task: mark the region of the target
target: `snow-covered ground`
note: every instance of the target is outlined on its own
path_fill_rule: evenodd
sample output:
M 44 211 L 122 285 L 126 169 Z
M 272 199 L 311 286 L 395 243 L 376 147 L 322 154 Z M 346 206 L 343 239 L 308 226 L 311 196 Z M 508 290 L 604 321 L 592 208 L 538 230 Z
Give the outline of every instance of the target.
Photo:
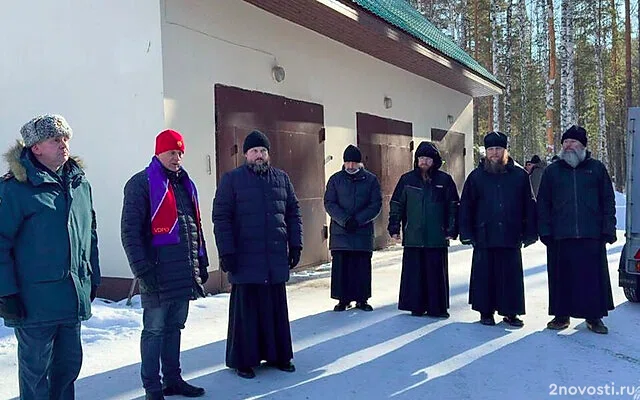
M 257 378 L 249 381 L 238 377 L 224 366 L 228 295 L 218 295 L 192 302 L 182 345 L 182 362 L 185 378 L 207 389 L 206 399 L 326 399 L 385 399 L 445 399 L 546 398 L 555 392 L 590 393 L 640 385 L 640 347 L 637 334 L 640 330 L 640 304 L 628 303 L 617 285 L 617 266 L 624 232 L 618 231 L 618 243 L 608 247 L 613 291 L 617 308 L 605 320 L 610 329 L 609 335 L 597 335 L 587 330 L 583 320 L 573 320 L 570 329 L 559 333 L 543 329 L 547 321 L 547 285 L 544 247 L 539 243 L 524 250 L 527 310 L 524 329 L 513 329 L 501 323 L 492 328 L 477 324 L 478 315 L 467 304 L 471 248 L 457 244 L 452 246 L 450 256 L 451 318 L 447 320 L 413 317 L 397 310 L 401 252 L 394 250 L 375 253 L 374 261 L 372 313 L 355 310 L 339 313 L 331 312 L 334 302 L 329 297 L 329 279 L 321 276 L 298 277 L 288 287 L 290 313 L 297 372 L 290 374 L 267 368 L 257 370 Z M 77 399 L 134 399 L 143 395 L 139 378 L 139 337 L 141 326 L 141 310 L 137 302 L 132 307 L 96 301 L 94 318 L 84 324 L 83 335 L 85 360 L 77 386 Z M 0 331 L 0 399 L 17 397 L 16 343 L 11 330 L 3 327 Z M 627 394 L 610 398 L 633 398 Z
M 374 253 L 372 313 L 354 310 L 338 313 L 331 311 L 336 302 L 329 298 L 329 269 L 325 265 L 312 271 L 295 273 L 288 287 L 290 314 L 297 372 L 291 374 L 260 367 L 254 380 L 241 379 L 224 365 L 228 294 L 213 296 L 191 303 L 190 314 L 182 338 L 182 362 L 184 378 L 207 389 L 205 398 L 214 399 L 497 399 L 539 399 L 569 394 L 576 398 L 633 398 L 625 387 L 640 387 L 640 304 L 628 303 L 617 283 L 617 267 L 625 233 L 618 231 L 618 242 L 608 247 L 608 258 L 616 309 L 604 320 L 610 329 L 609 335 L 598 335 L 588 331 L 583 320 L 573 320 L 570 329 L 560 332 L 544 330 L 547 320 L 547 284 L 545 247 L 539 243 L 523 250 L 527 311 L 524 329 L 513 329 L 502 323 L 492 327 L 482 326 L 467 303 L 472 249 L 457 243 L 450 248 L 450 271 L 451 317 L 448 321 L 412 316 L 397 310 L 401 254 L 400 248 Z M 136 399 L 143 396 L 139 375 L 139 338 L 141 327 L 141 310 L 137 300 L 132 307 L 95 301 L 94 317 L 83 325 L 84 359 L 82 372 L 76 386 L 78 399 Z M 15 340 L 12 330 L 0 326 L 0 400 L 18 396 Z

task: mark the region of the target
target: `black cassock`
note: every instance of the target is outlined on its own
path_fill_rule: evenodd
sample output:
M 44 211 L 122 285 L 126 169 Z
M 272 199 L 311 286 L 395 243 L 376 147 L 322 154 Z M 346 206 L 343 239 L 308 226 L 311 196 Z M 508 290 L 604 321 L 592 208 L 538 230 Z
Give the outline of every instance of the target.
M 429 248 L 405 247 L 403 253 L 401 280 L 398 308 L 402 310 L 436 315 L 445 313 L 449 307 L 448 253 L 448 248 Z
M 496 311 L 502 316 L 525 314 L 524 283 L 521 250 L 517 248 L 474 248 L 469 293 L 469 302 L 472 306 L 472 309 L 481 313 L 491 314 Z
M 331 298 L 336 299 L 342 302 L 366 302 L 371 296 L 371 286 L 372 266 L 371 264 L 372 252 L 364 251 L 332 251 L 331 288 Z
M 231 368 L 252 368 L 258 366 L 263 361 L 285 364 L 293 358 L 293 354 L 287 303 L 285 282 L 280 284 L 234 284 L 231 291 L 226 356 L 226 365 Z
M 565 316 L 589 319 L 597 319 L 608 315 L 608 311 L 614 309 L 613 300 L 607 261 L 605 243 L 597 239 L 567 239 L 553 241 L 547 250 L 548 261 L 547 265 L 549 290 L 549 314 L 555 316 Z

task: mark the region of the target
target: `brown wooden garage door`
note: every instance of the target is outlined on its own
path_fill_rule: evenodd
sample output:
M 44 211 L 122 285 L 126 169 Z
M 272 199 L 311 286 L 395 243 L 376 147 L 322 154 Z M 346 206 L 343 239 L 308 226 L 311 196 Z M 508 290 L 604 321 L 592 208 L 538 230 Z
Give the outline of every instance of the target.
M 271 143 L 270 153 L 272 165 L 286 171 L 291 179 L 300 203 L 303 220 L 304 248 L 300 265 L 312 265 L 327 262 L 329 258 L 326 235 L 326 224 L 323 197 L 325 183 L 324 172 L 324 124 L 323 109 L 321 105 L 294 100 L 265 93 L 220 85 L 215 85 L 215 94 L 217 177 L 219 182 L 224 173 L 244 163 L 242 148 L 244 139 L 248 133 L 255 129 L 260 130 L 267 135 Z
M 466 153 L 465 144 L 465 137 L 464 133 L 433 128 L 431 131 L 432 139 L 437 145 L 443 159 L 445 161 L 441 169 L 451 175 L 457 187 L 459 193 L 462 192 L 465 176 L 465 157 Z
M 362 113 L 357 113 L 357 140 L 363 156 L 363 161 L 367 169 L 378 176 L 381 186 L 383 198 L 382 212 L 375 222 L 375 245 L 377 249 L 385 247 L 392 242 L 386 230 L 388 222 L 390 198 L 401 175 L 413 168 L 412 145 L 412 123 L 399 121 Z

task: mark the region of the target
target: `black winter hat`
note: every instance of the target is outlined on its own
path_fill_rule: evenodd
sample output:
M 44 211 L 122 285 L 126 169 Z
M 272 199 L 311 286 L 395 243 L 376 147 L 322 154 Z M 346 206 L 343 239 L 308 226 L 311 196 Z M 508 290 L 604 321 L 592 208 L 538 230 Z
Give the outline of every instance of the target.
M 434 143 L 426 141 L 422 141 L 419 145 L 415 152 L 414 168 L 418 168 L 418 157 L 427 157 L 432 158 L 434 163 L 432 169 L 439 169 L 442 165 L 442 159 L 438 149 Z
M 265 147 L 268 151 L 270 148 L 270 142 L 266 135 L 261 132 L 257 130 L 255 130 L 248 134 L 244 141 L 243 148 L 243 153 L 247 153 L 248 150 L 255 147 Z
M 485 149 L 492 147 L 498 147 L 507 148 L 508 140 L 507 136 L 503 133 L 498 131 L 492 131 L 487 134 L 484 138 L 484 145 Z
M 346 162 L 355 162 L 360 163 L 362 160 L 362 156 L 361 152 L 357 147 L 353 145 L 350 145 L 346 147 L 346 148 L 343 155 L 343 161 Z
M 561 143 L 566 139 L 572 139 L 580 141 L 586 148 L 587 144 L 587 135 L 586 130 L 582 127 L 575 125 L 573 125 L 565 131 L 562 136 Z
M 537 164 L 541 163 L 541 160 L 539 156 L 537 155 L 535 155 L 531 158 L 530 163 Z

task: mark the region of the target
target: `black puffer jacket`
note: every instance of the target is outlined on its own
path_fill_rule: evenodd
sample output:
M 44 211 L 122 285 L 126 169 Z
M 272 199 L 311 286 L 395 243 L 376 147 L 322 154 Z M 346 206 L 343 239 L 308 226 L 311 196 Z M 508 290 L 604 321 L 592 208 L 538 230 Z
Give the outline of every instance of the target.
M 289 280 L 289 264 L 288 257 L 289 249 L 303 247 L 303 231 L 300 207 L 289 177 L 283 170 L 272 167 L 264 174 L 256 174 L 246 164 L 224 174 L 217 189 L 213 204 L 212 216 L 217 247 L 220 256 L 235 257 L 236 269 L 228 274 L 231 284 L 279 284 Z
M 539 235 L 550 237 L 556 240 L 582 238 L 602 239 L 611 242 L 616 236 L 615 197 L 611 180 L 605 167 L 600 161 L 593 159 L 587 153 L 587 158 L 574 169 L 563 160 L 553 163 L 546 168 L 542 178 L 538 195 L 538 223 Z
M 198 231 L 195 208 L 188 192 L 180 180 L 189 178 L 184 170 L 180 171 L 180 176 L 165 170 L 173 187 L 177 203 L 180 244 L 153 247 L 152 242 L 149 192 L 149 182 L 147 172 L 143 170 L 132 177 L 127 183 L 124 190 L 124 200 L 121 223 L 121 239 L 133 273 L 137 278 L 151 270 L 153 275 L 145 275 L 157 281 L 158 289 L 150 291 L 141 282 L 142 307 L 155 307 L 164 302 L 188 300 L 204 295 L 204 290 L 200 284 L 198 277 L 204 277 L 209 263 L 205 248 L 204 256 L 198 257 L 199 240 L 203 233 Z
M 374 226 L 373 222 L 380 212 L 382 205 L 382 198 L 380 185 L 377 177 L 363 168 L 353 175 L 346 172 L 344 169 L 332 175 L 327 184 L 324 199 L 324 206 L 331 218 L 330 229 L 330 250 L 360 251 L 373 251 L 374 242 Z M 358 228 L 353 232 L 346 232 L 345 223 L 352 216 L 358 223 Z
M 506 172 L 496 174 L 485 171 L 483 158 L 478 167 L 467 177 L 461 198 L 459 219 L 460 229 L 460 238 L 463 242 L 471 241 L 475 247 L 484 248 L 496 248 L 500 247 L 515 248 L 521 247 L 522 243 L 531 243 L 537 239 L 536 230 L 536 215 L 535 202 L 528 175 L 524 169 L 515 165 L 511 158 L 506 167 Z

